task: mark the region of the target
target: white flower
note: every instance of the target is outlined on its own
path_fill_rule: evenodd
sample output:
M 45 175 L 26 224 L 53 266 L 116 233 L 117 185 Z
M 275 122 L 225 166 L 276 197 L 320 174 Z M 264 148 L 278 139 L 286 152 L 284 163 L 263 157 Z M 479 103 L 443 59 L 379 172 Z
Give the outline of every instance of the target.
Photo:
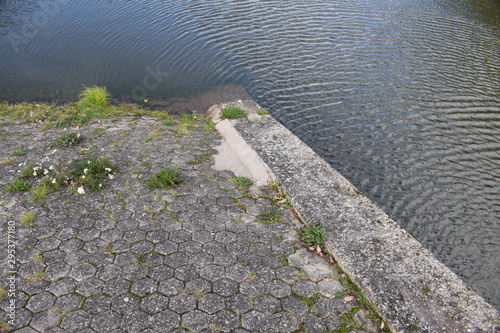
M 80 137 L 80 133 L 78 133 L 77 136 L 78 139 Z
M 52 181 L 53 185 L 54 184 L 56 183 L 56 179 L 54 178 Z
M 88 171 L 88 169 L 84 169 L 84 170 L 85 175 Z
M 106 171 L 110 172 L 113 171 L 109 168 L 105 168 Z
M 110 174 L 108 174 L 109 179 L 114 179 L 114 175 Z
M 85 177 L 85 175 L 81 176 L 82 179 L 86 178 Z
M 91 162 L 92 161 L 88 160 L 88 164 L 91 164 Z
M 78 193 L 80 194 L 84 194 L 85 192 L 85 191 L 83 187 L 79 187 L 77 190 Z
M 40 169 L 41 168 L 37 166 L 32 169 L 35 171 L 36 171 Z
M 101 182 L 99 185 L 99 188 L 103 187 L 102 186 Z
M 34 178 L 35 177 L 37 176 L 37 172 L 35 170 L 33 173 Z
M 54 170 L 54 166 L 52 164 L 49 168 L 49 170 Z
M 50 172 L 49 171 L 48 169 L 44 169 L 44 175 L 46 175 Z

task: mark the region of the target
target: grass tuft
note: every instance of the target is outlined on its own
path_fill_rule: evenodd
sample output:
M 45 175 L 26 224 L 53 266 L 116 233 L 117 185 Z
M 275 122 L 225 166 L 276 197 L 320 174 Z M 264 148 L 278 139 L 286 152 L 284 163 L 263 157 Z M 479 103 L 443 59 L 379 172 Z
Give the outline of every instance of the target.
M 228 180 L 232 183 L 237 187 L 240 188 L 248 188 L 253 185 L 253 181 L 250 179 L 246 177 L 232 177 Z
M 229 106 L 231 107 L 227 107 L 221 110 L 221 118 L 224 119 L 235 119 L 244 117 L 248 114 L 246 112 L 241 109 L 237 107 Z
M 178 170 L 174 169 L 167 168 L 157 173 L 147 182 L 148 186 L 163 189 L 167 189 L 182 183 L 182 180 Z
M 74 146 L 79 144 L 82 140 L 83 139 L 80 134 L 74 133 L 67 133 L 60 136 L 60 137 L 55 140 L 55 144 L 61 146 Z
M 271 224 L 277 222 L 281 222 L 281 215 L 279 211 L 280 210 L 272 210 L 264 212 L 257 216 L 257 220 L 255 221 L 260 222 L 266 224 Z
M 81 108 L 96 106 L 106 106 L 111 98 L 111 94 L 107 90 L 105 87 L 92 86 L 94 87 L 87 87 L 80 93 L 78 97 L 79 97 L 78 106 Z
M 30 190 L 32 186 L 31 184 L 27 182 L 20 178 L 17 178 L 15 182 L 7 186 L 6 191 L 9 192 L 24 192 Z
M 27 212 L 27 213 L 21 215 L 21 217 L 20 222 L 22 226 L 28 227 L 32 225 L 36 218 L 36 215 L 31 212 Z

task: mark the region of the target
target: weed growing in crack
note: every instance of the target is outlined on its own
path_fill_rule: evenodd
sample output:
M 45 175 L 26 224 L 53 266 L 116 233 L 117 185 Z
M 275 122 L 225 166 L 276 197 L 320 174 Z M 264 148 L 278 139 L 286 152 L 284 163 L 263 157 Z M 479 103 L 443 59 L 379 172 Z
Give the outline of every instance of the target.
M 246 177 L 230 177 L 229 180 L 232 183 L 237 187 L 240 188 L 247 189 L 251 186 L 253 185 L 253 181 L 250 179 Z
M 155 174 L 146 184 L 151 187 L 163 189 L 167 189 L 173 187 L 182 183 L 182 180 L 179 171 L 176 169 L 167 168 Z
M 31 226 L 34 221 L 36 220 L 36 216 L 35 214 L 31 212 L 27 212 L 27 213 L 21 215 L 20 221 L 21 225 L 27 227 Z
M 325 246 L 326 234 L 326 230 L 318 225 L 311 225 L 310 227 L 304 227 L 301 231 L 301 238 L 305 246 L 311 249 L 312 248 L 318 250 L 318 246 L 320 252 Z
M 96 156 L 92 157 L 83 159 L 77 162 L 77 169 L 69 173 L 69 178 L 72 184 L 79 186 L 78 191 L 80 194 L 84 194 L 84 189 L 89 189 L 95 191 L 100 191 L 106 179 L 113 179 L 117 168 L 108 160 L 104 158 L 99 158 Z
M 67 133 L 60 136 L 60 137 L 55 140 L 55 144 L 61 146 L 75 146 L 79 144 L 83 139 L 83 137 L 78 133 Z
M 18 178 L 11 184 L 7 186 L 6 191 L 9 192 L 22 192 L 27 191 L 31 189 L 32 185 L 21 178 Z
M 279 211 L 280 210 L 271 210 L 262 213 L 258 215 L 256 221 L 262 223 L 266 224 L 270 224 L 278 222 L 281 222 L 281 215 Z
M 223 108 L 221 111 L 221 118 L 224 119 L 235 119 L 244 117 L 248 114 L 246 112 L 239 108 L 237 107 L 231 106 L 229 107 Z

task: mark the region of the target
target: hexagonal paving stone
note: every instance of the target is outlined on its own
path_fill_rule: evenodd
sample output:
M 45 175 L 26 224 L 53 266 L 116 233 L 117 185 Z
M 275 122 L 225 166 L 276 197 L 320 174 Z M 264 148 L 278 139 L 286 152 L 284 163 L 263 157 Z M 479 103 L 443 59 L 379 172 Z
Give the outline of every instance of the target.
M 109 332 L 114 329 L 118 328 L 121 322 L 121 316 L 113 311 L 109 310 L 100 313 L 93 317 L 89 326 L 97 332 Z
M 178 327 L 180 320 L 180 316 L 177 314 L 169 310 L 166 310 L 155 314 L 151 319 L 151 326 L 155 332 L 172 332 L 174 328 Z
M 107 310 L 111 307 L 112 298 L 108 296 L 101 294 L 97 294 L 99 295 L 92 296 L 86 299 L 85 302 L 84 307 L 85 311 L 89 313 L 94 315 Z
M 287 283 L 280 280 L 274 279 L 276 280 L 271 281 L 269 286 L 269 290 L 270 294 L 271 294 L 278 298 L 282 298 L 291 295 L 291 287 Z
M 205 313 L 201 311 L 197 310 L 195 310 L 182 315 L 182 326 L 192 331 L 200 331 L 208 327 L 209 323 L 209 316 Z
M 224 332 L 237 332 L 235 331 L 239 326 L 239 316 L 232 312 L 227 310 L 223 310 L 218 312 L 211 318 L 212 320 L 212 325 L 221 330 Z
M 227 279 L 222 279 L 213 283 L 213 292 L 219 295 L 226 296 L 230 296 L 235 294 L 238 293 L 239 288 L 237 283 L 234 281 Z
M 151 315 L 162 311 L 168 308 L 168 297 L 161 295 L 157 293 L 155 293 L 141 299 L 141 301 L 140 308 L 147 312 L 147 313 Z
M 43 293 L 38 294 L 31 297 L 26 305 L 26 308 L 32 312 L 35 313 L 50 309 L 53 305 L 56 299 L 57 298 L 53 295 L 47 292 L 43 292 Z
M 79 282 L 80 282 L 91 277 L 96 273 L 97 269 L 97 268 L 90 264 L 85 262 L 83 263 L 77 264 L 73 266 L 68 276 L 74 279 Z
M 210 265 L 205 267 L 200 270 L 200 276 L 204 278 L 209 281 L 214 282 L 222 278 L 224 274 L 224 268 L 220 266 L 214 265 Z
M 296 294 L 303 297 L 310 297 L 318 291 L 316 283 L 312 282 L 308 280 L 302 280 L 297 282 L 292 285 L 292 291 Z
M 96 278 L 92 277 L 79 283 L 76 289 L 76 292 L 85 297 L 88 297 L 94 294 L 101 292 L 101 290 L 104 284 L 104 282 Z
M 178 294 L 182 291 L 184 287 L 184 283 L 178 280 L 178 279 L 173 278 L 171 279 L 165 280 L 160 282 L 158 288 L 159 292 L 168 296 L 174 296 Z
M 263 332 L 269 327 L 270 321 L 270 317 L 269 317 L 261 312 L 253 310 L 253 311 L 248 312 L 241 315 L 242 327 L 251 331 Z
M 255 303 L 255 308 L 260 311 L 267 314 L 272 314 L 282 310 L 281 304 L 279 300 L 272 296 L 268 295 L 263 295 L 258 297 Z
M 300 328 L 296 317 L 289 313 L 281 312 L 277 313 L 272 316 L 271 321 L 275 327 L 276 327 L 279 332 L 288 333 L 293 332 Z
M 253 309 L 253 305 L 251 301 L 249 296 L 241 294 L 236 294 L 226 299 L 226 305 L 228 309 L 233 311 L 237 313 L 244 313 Z
M 204 296 L 198 301 L 198 305 L 199 309 L 209 314 L 213 314 L 225 308 L 225 299 L 222 297 L 218 295 L 214 294 L 208 294 Z
M 144 296 L 148 294 L 151 294 L 157 291 L 158 287 L 158 282 L 155 281 L 149 278 L 142 278 L 142 279 L 135 281 L 132 282 L 132 285 L 131 292 L 139 296 Z
M 165 256 L 164 260 L 164 264 L 170 267 L 175 268 L 188 264 L 189 260 L 189 257 L 185 254 L 181 252 L 176 252 Z
M 196 306 L 196 299 L 192 296 L 188 294 L 184 293 L 181 293 L 177 295 L 170 298 L 169 303 L 169 308 L 178 313 L 183 314 L 193 310 Z
M 104 283 L 104 285 L 102 288 L 102 293 L 108 295 L 112 297 L 116 297 L 120 295 L 126 294 L 128 292 L 131 282 L 127 280 L 121 278 L 117 278 L 108 281 Z
M 128 332 L 138 332 L 142 331 L 147 328 L 150 324 L 149 323 L 149 316 L 145 312 L 139 311 L 131 311 L 122 317 L 121 328 Z
M 62 321 L 60 327 L 66 330 L 71 332 L 75 332 L 80 331 L 89 326 L 92 318 L 91 315 L 83 311 L 79 310 L 71 313 L 65 316 Z

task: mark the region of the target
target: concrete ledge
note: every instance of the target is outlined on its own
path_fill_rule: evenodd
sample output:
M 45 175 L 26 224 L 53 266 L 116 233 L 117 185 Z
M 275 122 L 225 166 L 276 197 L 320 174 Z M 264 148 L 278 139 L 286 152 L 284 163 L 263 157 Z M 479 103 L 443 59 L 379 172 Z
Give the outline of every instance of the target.
M 494 308 L 468 287 L 452 272 L 432 255 L 428 250 L 396 223 L 372 202 L 361 194 L 355 187 L 295 136 L 270 116 L 256 116 L 255 111 L 261 108 L 253 101 L 238 101 L 214 106 L 209 109 L 211 114 L 216 115 L 221 108 L 231 105 L 239 106 L 251 114 L 247 119 L 230 121 L 231 125 L 272 171 L 278 182 L 287 192 L 297 210 L 308 223 L 322 225 L 328 231 L 327 248 L 335 257 L 341 266 L 361 288 L 366 296 L 377 308 L 381 316 L 394 332 L 500 332 L 500 315 Z

